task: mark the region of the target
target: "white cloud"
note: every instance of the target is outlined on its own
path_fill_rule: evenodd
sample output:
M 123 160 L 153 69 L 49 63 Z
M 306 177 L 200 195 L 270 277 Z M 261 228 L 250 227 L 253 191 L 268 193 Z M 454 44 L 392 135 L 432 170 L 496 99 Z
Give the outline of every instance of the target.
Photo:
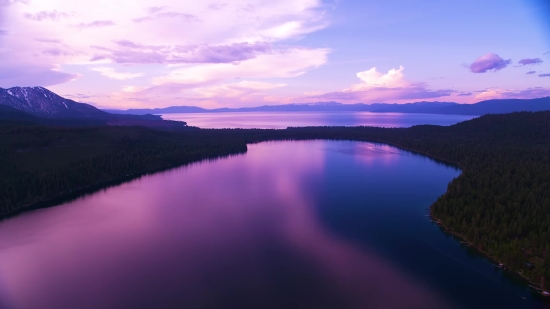
M 166 76 L 158 77 L 153 79 L 154 84 L 159 85 L 167 83 L 188 84 L 194 84 L 198 85 L 230 80 L 241 78 L 286 78 L 299 76 L 310 70 L 325 64 L 327 60 L 328 49 L 293 49 L 289 50 L 262 55 L 255 58 L 236 63 L 207 64 L 179 67 Z
M 145 90 L 146 88 L 147 87 L 130 86 L 126 86 L 122 88 L 123 92 L 129 93 L 133 93 Z
M 260 91 L 270 90 L 278 88 L 285 87 L 285 84 L 277 84 L 255 81 L 249 81 L 245 80 L 238 83 L 236 83 L 197 88 L 193 90 L 200 94 L 200 98 L 218 98 L 222 97 L 227 98 L 231 98 L 249 96 L 257 93 Z
M 404 79 L 404 73 L 403 75 L 404 67 L 402 66 L 398 69 L 393 69 L 389 70 L 387 74 L 379 73 L 375 67 L 369 70 L 357 73 L 357 77 L 363 81 L 363 84 L 357 86 L 363 88 L 378 87 L 386 87 L 391 88 L 398 87 L 402 87 L 408 84 Z
M 141 77 L 145 74 L 141 73 L 127 73 L 117 72 L 115 69 L 107 67 L 97 67 L 90 70 L 97 72 L 98 72 L 104 76 L 105 76 L 112 79 L 123 80 L 133 79 L 136 78 Z
M 379 72 L 374 68 L 357 73 L 357 77 L 361 80 L 361 83 L 352 85 L 351 87 L 338 91 L 316 95 L 312 95 L 308 98 L 314 98 L 322 100 L 333 100 L 351 103 L 379 103 L 388 102 L 392 103 L 399 102 L 409 102 L 419 100 L 432 99 L 449 96 L 456 91 L 448 89 L 436 90 L 428 89 L 426 84 L 408 82 L 403 75 L 404 67 L 401 65 L 399 69 L 391 69 L 386 74 Z

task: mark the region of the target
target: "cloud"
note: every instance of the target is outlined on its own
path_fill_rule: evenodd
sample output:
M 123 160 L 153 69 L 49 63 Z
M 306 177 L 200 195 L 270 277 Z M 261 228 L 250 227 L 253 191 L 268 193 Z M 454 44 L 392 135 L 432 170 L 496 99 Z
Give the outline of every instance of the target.
M 98 72 L 104 76 L 105 76 L 112 79 L 123 80 L 127 80 L 136 78 L 141 77 L 145 74 L 141 73 L 126 73 L 116 72 L 116 70 L 112 68 L 106 67 L 96 67 L 98 68 L 93 68 L 90 70 L 97 72 Z
M 47 55 L 54 56 L 65 56 L 74 55 L 74 53 L 65 49 L 57 48 L 50 48 L 42 51 L 42 53 Z
M 200 20 L 197 16 L 189 14 L 172 12 L 163 12 L 161 13 L 154 13 L 148 16 L 133 19 L 134 22 L 139 23 L 144 22 L 151 21 L 164 18 L 176 18 L 186 22 L 193 22 L 200 21 Z
M 171 73 L 166 76 L 154 78 L 153 83 L 157 85 L 168 83 L 169 84 L 176 84 L 199 85 L 223 81 L 232 80 L 239 78 L 245 79 L 256 78 L 286 78 L 299 76 L 310 70 L 325 64 L 327 60 L 328 49 L 311 49 L 295 48 L 289 50 L 277 51 L 267 54 L 259 55 L 255 58 L 236 63 L 203 64 L 199 65 L 187 66 L 175 69 Z
M 528 65 L 539 64 L 543 63 L 543 60 L 539 58 L 535 58 L 529 59 L 531 58 L 527 58 L 519 61 L 518 63 L 524 66 Z
M 72 15 L 71 14 L 55 11 L 41 11 L 33 14 L 29 13 L 24 13 L 24 17 L 31 20 L 38 21 L 48 20 L 57 21 L 63 18 L 69 17 Z
M 77 28 L 82 29 L 93 28 L 104 27 L 113 26 L 116 24 L 112 21 L 108 20 L 98 20 L 93 22 L 87 23 L 82 23 L 75 26 Z
M 546 74 L 540 74 L 539 77 L 550 77 L 550 73 Z
M 457 95 L 459 96 L 470 96 L 474 94 L 470 92 L 466 93 L 463 93 Z
M 358 84 L 362 87 L 400 87 L 406 84 L 403 79 L 404 75 L 403 74 L 404 67 L 402 66 L 398 69 L 393 69 L 389 70 L 387 74 L 379 73 L 375 67 L 367 71 L 357 73 L 357 77 L 362 80 L 364 84 Z
M 542 55 L 545 55 L 550 54 L 550 51 L 546 52 Z
M 152 63 L 165 64 L 192 63 L 229 63 L 251 59 L 262 53 L 269 53 L 271 50 L 271 44 L 263 42 L 248 43 L 246 42 L 222 45 L 182 46 L 157 46 L 143 45 L 125 40 L 115 42 L 120 48 L 115 49 L 101 48 L 97 48 L 103 51 L 107 51 L 107 53 L 96 54 L 90 61 L 94 61 L 108 59 L 118 63 L 148 64 Z
M 470 64 L 469 68 L 472 73 L 485 73 L 489 71 L 497 71 L 506 68 L 510 63 L 511 65 L 511 60 L 505 60 L 496 54 L 492 53 L 488 53 L 475 60 L 472 64 Z
M 534 74 L 537 72 L 535 71 L 528 71 L 530 72 L 526 72 L 526 74 Z
M 357 73 L 357 77 L 361 80 L 361 83 L 353 85 L 349 88 L 342 90 L 308 97 L 323 100 L 331 100 L 344 101 L 350 103 L 355 103 L 359 102 L 368 103 L 409 100 L 431 99 L 449 96 L 457 91 L 447 89 L 439 90 L 432 90 L 428 89 L 426 84 L 420 83 L 411 83 L 405 80 L 403 73 L 404 69 L 402 66 L 398 69 L 391 69 L 386 74 L 378 72 L 376 68 Z
M 0 36 L 3 36 L 8 34 L 8 32 L 4 30 L 0 29 Z
M 122 88 L 123 91 L 129 93 L 133 93 L 143 91 L 147 89 L 146 87 L 130 86 L 126 86 Z
M 507 90 L 495 88 L 487 89 L 483 91 L 479 94 L 475 96 L 475 99 L 479 101 L 483 100 L 496 99 L 530 99 L 543 97 L 550 96 L 550 88 L 538 87 L 535 87 L 522 90 Z
M 62 72 L 55 68 L 43 66 L 23 66 L 19 65 L 15 66 L 10 64 L 0 64 L 0 87 L 5 88 L 17 86 L 42 86 L 44 87 L 67 82 L 74 80 L 80 77 L 81 75 Z
M 21 3 L 28 4 L 29 0 L 0 0 L 0 7 L 3 6 L 8 6 L 17 3 Z
M 156 6 L 152 7 L 149 7 L 147 10 L 149 14 L 154 14 L 164 10 L 168 7 L 166 6 Z
M 208 9 L 213 10 L 221 10 L 227 7 L 229 5 L 226 3 L 213 3 L 208 6 Z
M 264 78 L 288 78 L 298 76 L 326 63 L 329 49 L 310 47 L 304 48 L 298 40 L 311 33 L 328 26 L 330 7 L 326 6 L 323 0 L 240 0 L 230 1 L 210 0 L 196 1 L 164 0 L 116 1 L 115 7 L 112 0 L 74 1 L 55 0 L 31 1 L 0 0 L 1 22 L 0 29 L 11 35 L 1 35 L 2 45 L 0 55 L 1 63 L 10 63 L 12 72 L 22 67 L 30 73 L 26 82 L 20 73 L 13 74 L 15 84 L 53 84 L 67 82 L 79 76 L 61 72 L 66 67 L 84 75 L 79 87 L 89 80 L 95 81 L 86 85 L 92 93 L 104 93 L 110 77 L 97 73 L 126 78 L 130 75 L 115 75 L 119 69 L 113 63 L 136 67 L 126 74 L 144 74 L 138 86 L 153 89 L 174 90 L 164 96 L 174 101 L 173 93 L 183 91 L 186 96 L 200 95 L 192 89 L 217 86 L 235 89 L 239 86 L 231 85 L 243 80 L 265 82 Z M 114 67 L 115 71 L 92 72 L 91 68 Z M 98 103 L 106 105 L 120 103 L 111 97 Z M 48 82 L 35 78 L 32 72 L 38 72 L 36 76 L 50 76 Z M 69 86 L 57 86 L 56 91 L 71 92 Z M 275 92 L 277 88 L 257 91 Z M 3 82 L 9 76 L 3 70 Z M 195 79 L 187 74 L 197 73 Z M 183 84 L 190 79 L 190 85 Z
M 194 91 L 200 94 L 200 98 L 241 98 L 255 94 L 262 91 L 285 87 L 287 84 L 277 84 L 255 81 L 249 81 L 245 80 L 238 83 L 211 86 L 207 87 L 203 87 L 194 89 Z

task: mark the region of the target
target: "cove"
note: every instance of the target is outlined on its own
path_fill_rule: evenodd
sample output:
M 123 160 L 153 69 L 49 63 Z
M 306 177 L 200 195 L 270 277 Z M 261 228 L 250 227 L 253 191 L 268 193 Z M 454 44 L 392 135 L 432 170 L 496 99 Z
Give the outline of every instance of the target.
M 489 261 L 465 247 L 430 221 L 427 208 L 445 191 L 448 183 L 461 173 L 456 168 L 436 162 L 428 158 L 381 144 L 345 141 L 301 141 L 297 142 L 268 142 L 250 145 L 246 154 L 202 162 L 143 177 L 52 208 L 37 210 L 0 222 L 0 308 L 369 308 L 546 308 L 544 303 L 523 284 L 494 267 Z

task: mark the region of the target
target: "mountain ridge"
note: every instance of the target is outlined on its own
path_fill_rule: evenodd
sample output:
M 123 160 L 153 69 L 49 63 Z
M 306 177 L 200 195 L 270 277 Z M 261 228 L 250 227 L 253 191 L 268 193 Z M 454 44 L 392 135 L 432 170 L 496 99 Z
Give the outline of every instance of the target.
M 118 114 L 112 114 L 101 110 L 89 104 L 76 102 L 72 100 L 64 98 L 43 87 L 13 87 L 8 89 L 0 88 L 0 119 L 5 120 L 13 120 L 24 121 L 43 124 L 68 126 L 91 125 L 117 125 L 128 126 L 132 125 L 156 127 L 168 127 L 185 126 L 186 122 L 171 122 L 163 120 L 161 117 L 145 113 L 139 115 L 135 115 L 130 113 Z
M 161 114 L 184 113 L 215 113 L 238 112 L 352 112 L 366 112 L 381 113 L 385 112 L 412 113 L 441 114 L 479 115 L 490 114 L 498 114 L 514 112 L 527 111 L 535 112 L 538 111 L 550 110 L 550 97 L 534 99 L 503 99 L 487 100 L 472 104 L 462 104 L 451 102 L 421 102 L 400 104 L 394 103 L 380 103 L 366 104 L 362 103 L 350 104 L 344 104 L 336 102 L 297 103 L 281 105 L 266 105 L 254 107 L 206 109 L 195 106 L 173 106 L 164 108 L 142 109 L 114 110 L 104 110 L 115 114 Z

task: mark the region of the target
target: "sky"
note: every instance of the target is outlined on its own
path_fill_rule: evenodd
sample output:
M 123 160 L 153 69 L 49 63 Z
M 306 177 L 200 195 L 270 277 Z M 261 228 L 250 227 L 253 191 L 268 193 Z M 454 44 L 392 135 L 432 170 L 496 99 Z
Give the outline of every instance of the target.
M 403 103 L 425 101 L 472 103 L 487 99 L 504 98 L 532 98 L 550 96 L 550 2 L 546 0 L 470 0 L 452 1 L 430 0 L 230 0 L 93 0 L 0 0 L 0 87 L 27 86 L 43 86 L 65 97 L 102 108 L 157 108 L 171 106 L 190 105 L 208 108 L 235 107 L 333 101 L 344 103 Z

